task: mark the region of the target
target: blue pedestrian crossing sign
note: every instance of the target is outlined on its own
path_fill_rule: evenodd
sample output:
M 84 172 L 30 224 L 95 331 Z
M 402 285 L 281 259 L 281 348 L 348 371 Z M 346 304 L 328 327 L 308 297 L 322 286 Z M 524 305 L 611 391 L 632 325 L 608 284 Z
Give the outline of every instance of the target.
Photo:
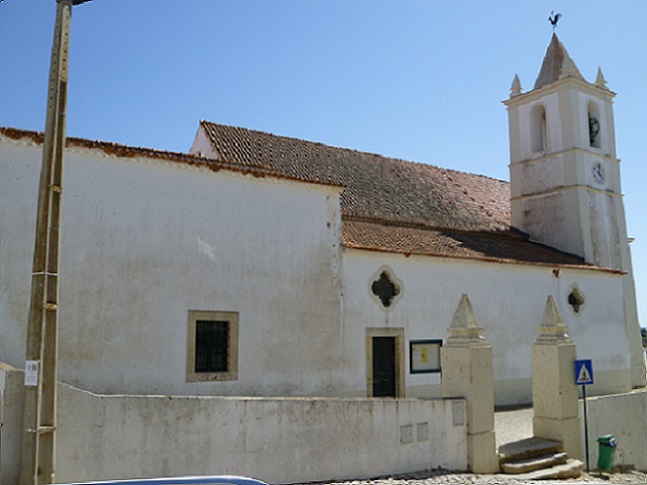
M 594 383 L 593 375 L 592 362 L 589 358 L 586 360 L 575 360 L 575 385 L 589 385 Z

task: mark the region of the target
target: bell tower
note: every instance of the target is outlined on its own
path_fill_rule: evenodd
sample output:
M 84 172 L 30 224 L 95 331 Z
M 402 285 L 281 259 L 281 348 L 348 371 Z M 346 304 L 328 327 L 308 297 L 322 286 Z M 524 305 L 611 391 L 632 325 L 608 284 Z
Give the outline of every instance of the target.
M 510 97 L 505 103 L 508 107 L 510 136 L 512 216 L 512 225 L 531 235 L 532 239 L 582 257 L 586 262 L 613 269 L 624 269 L 621 246 L 627 243 L 622 200 L 620 190 L 619 161 L 616 157 L 612 104 L 614 93 L 608 90 L 600 69 L 595 84 L 586 82 L 557 37 L 554 33 L 533 90 L 522 94 L 519 79 L 515 76 Z
M 518 75 L 514 78 L 509 99 L 503 102 L 508 108 L 510 147 L 510 176 L 512 225 L 528 234 L 533 240 L 581 257 L 589 264 L 626 272 L 624 287 L 626 327 L 632 362 L 632 380 L 635 386 L 645 386 L 645 368 L 640 347 L 632 348 L 635 335 L 639 333 L 635 296 L 620 179 L 619 161 L 616 154 L 613 108 L 614 93 L 608 89 L 600 68 L 593 84 L 585 80 L 557 36 L 553 35 L 533 89 L 523 94 Z

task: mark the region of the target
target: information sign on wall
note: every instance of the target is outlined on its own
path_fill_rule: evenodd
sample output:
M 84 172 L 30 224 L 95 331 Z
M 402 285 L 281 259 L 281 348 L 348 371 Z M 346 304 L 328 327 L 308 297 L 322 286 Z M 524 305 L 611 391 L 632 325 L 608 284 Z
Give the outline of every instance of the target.
M 442 340 L 412 340 L 410 343 L 410 371 L 412 374 L 417 373 L 432 373 L 441 371 L 440 358 L 440 351 L 442 344 Z

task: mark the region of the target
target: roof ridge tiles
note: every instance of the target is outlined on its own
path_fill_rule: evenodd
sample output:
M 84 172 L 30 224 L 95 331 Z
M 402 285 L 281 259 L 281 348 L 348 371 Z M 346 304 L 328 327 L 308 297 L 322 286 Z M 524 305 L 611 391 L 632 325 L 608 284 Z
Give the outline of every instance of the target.
M 90 148 L 98 148 L 102 147 L 115 148 L 121 148 L 146 153 L 161 155 L 175 156 L 179 158 L 185 158 L 211 160 L 207 158 L 197 154 L 186 153 L 139 146 L 128 145 L 118 142 L 98 140 L 98 139 L 93 140 L 86 138 L 70 136 L 66 136 L 66 146 L 71 145 L 82 146 Z M 44 132 L 31 130 L 22 129 L 5 126 L 0 128 L 0 132 L 9 138 L 16 139 L 27 137 L 36 143 L 43 143 L 44 139 Z
M 228 170 L 243 174 L 250 174 L 261 177 L 265 176 L 307 183 L 312 183 L 322 185 L 336 185 L 309 179 L 295 175 L 285 174 L 271 166 L 257 163 L 243 166 L 236 162 L 226 159 L 214 159 L 197 154 L 164 150 L 128 145 L 116 142 L 112 142 L 67 136 L 66 141 L 66 147 L 73 146 L 100 150 L 109 155 L 114 155 L 126 158 L 132 158 L 138 156 L 154 158 L 197 166 L 205 166 L 213 171 Z M 15 140 L 26 138 L 30 139 L 33 143 L 40 144 L 44 143 L 44 132 L 36 131 L 5 126 L 0 128 L 0 134 Z

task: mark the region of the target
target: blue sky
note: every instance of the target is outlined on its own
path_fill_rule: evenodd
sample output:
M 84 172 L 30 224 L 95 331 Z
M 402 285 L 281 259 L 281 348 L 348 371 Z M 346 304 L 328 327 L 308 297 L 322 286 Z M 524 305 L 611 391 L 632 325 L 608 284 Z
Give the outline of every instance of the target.
M 224 1 L 216 0 L 95 0 L 73 9 L 67 135 L 175 151 L 189 150 L 200 118 L 470 172 L 507 180 L 509 162 L 507 116 L 503 105 L 516 72 L 525 90 L 532 88 L 553 31 L 546 19 L 552 10 L 563 15 L 556 31 L 584 77 L 592 82 L 600 65 L 611 89 L 616 92 L 615 111 L 617 151 L 620 158 L 629 234 L 636 239 L 632 246 L 641 326 L 647 326 L 647 204 L 642 200 L 647 183 L 647 1 L 568 1 L 328 0 Z M 4 0 L 0 5 L 0 125 L 33 130 L 44 129 L 46 94 L 56 0 Z

